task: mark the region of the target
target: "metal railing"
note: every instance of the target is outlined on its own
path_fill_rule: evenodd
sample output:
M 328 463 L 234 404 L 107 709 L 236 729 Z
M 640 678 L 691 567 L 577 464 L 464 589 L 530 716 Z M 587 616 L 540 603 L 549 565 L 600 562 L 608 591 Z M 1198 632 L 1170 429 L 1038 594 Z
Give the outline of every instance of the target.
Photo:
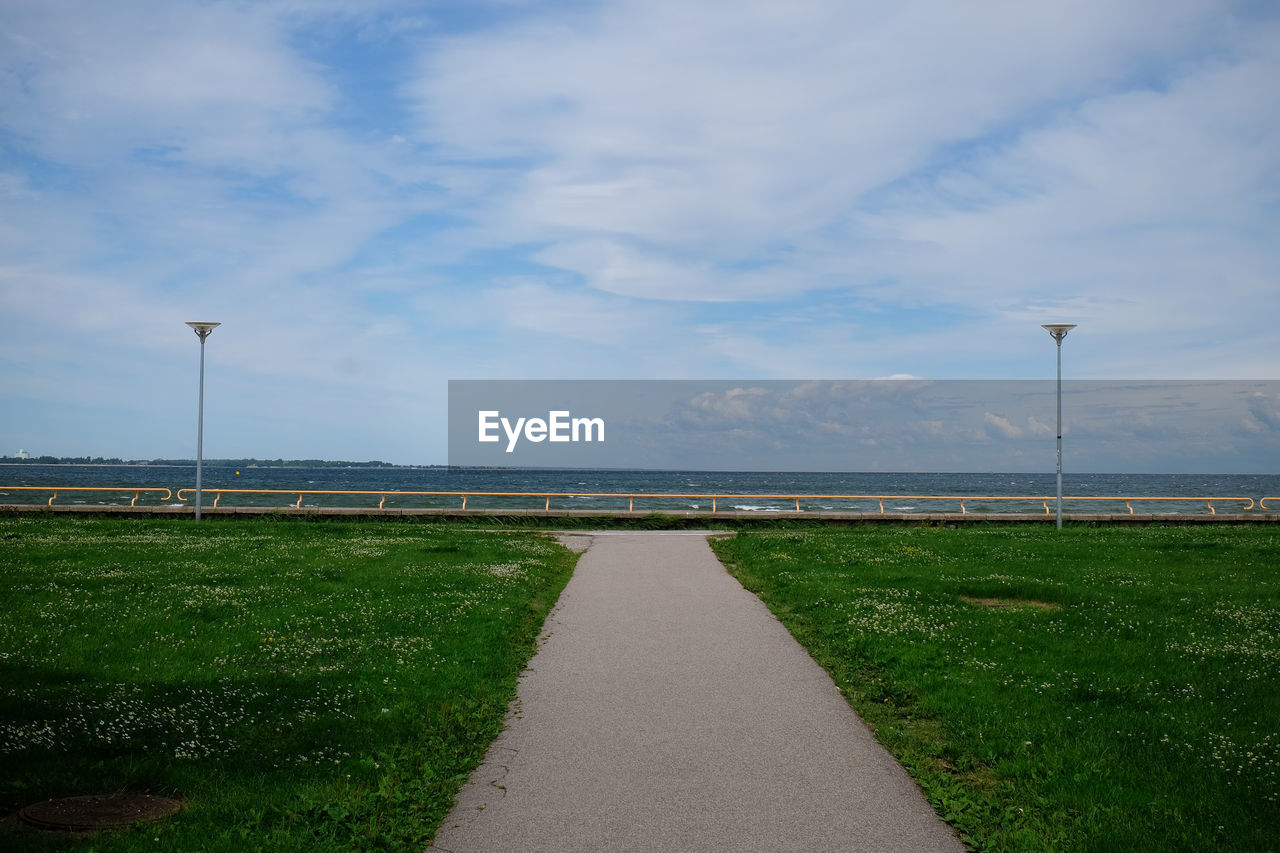
M 794 502 L 795 512 L 804 512 L 800 501 L 875 501 L 880 515 L 885 513 L 885 501 L 923 501 L 959 503 L 961 514 L 969 514 L 966 502 L 1007 502 L 1040 503 L 1046 516 L 1051 514 L 1050 503 L 1057 501 L 1055 496 L 911 495 L 754 494 L 649 493 L 537 492 L 437 491 L 215 489 L 202 490 L 215 495 L 212 507 L 218 507 L 223 495 L 297 495 L 294 508 L 301 508 L 307 495 L 378 496 L 378 509 L 384 509 L 388 497 L 453 497 L 462 499 L 460 509 L 467 510 L 469 498 L 480 497 L 543 499 L 545 511 L 550 511 L 552 499 L 598 498 L 628 500 L 628 512 L 635 512 L 635 500 L 710 500 L 712 514 L 719 512 L 719 502 L 726 500 L 758 500 Z M 1206 496 L 1073 496 L 1063 498 L 1064 502 L 1122 502 L 1130 515 L 1134 515 L 1133 502 L 1159 502 L 1204 503 L 1211 514 L 1216 515 L 1215 503 L 1241 503 L 1240 511 L 1250 511 L 1256 503 L 1251 497 Z M 192 488 L 184 488 L 177 491 L 177 500 L 186 501 L 196 490 Z
M 331 496 L 378 497 L 377 509 L 386 509 L 387 498 L 458 498 L 461 510 L 467 510 L 469 499 L 482 498 L 540 499 L 544 511 L 551 511 L 553 498 L 561 501 L 585 498 L 627 500 L 627 512 L 636 512 L 635 501 L 658 502 L 685 500 L 709 501 L 712 513 L 718 513 L 722 502 L 729 500 L 783 502 L 794 505 L 795 513 L 807 512 L 801 502 L 873 502 L 881 515 L 886 513 L 885 502 L 899 503 L 904 501 L 959 504 L 961 514 L 970 514 L 970 504 L 1005 503 L 1040 504 L 1045 515 L 1051 515 L 1056 497 L 1036 495 L 929 495 L 683 493 L 444 491 L 249 489 L 203 488 L 203 493 L 215 496 L 211 507 L 218 508 L 224 496 L 250 495 L 288 496 L 294 507 L 301 509 L 307 497 Z M 1130 515 L 1135 515 L 1134 503 L 1158 503 L 1205 504 L 1210 514 L 1217 515 L 1216 504 L 1236 504 L 1237 511 L 1274 510 L 1267 501 L 1280 502 L 1280 497 L 1253 498 L 1226 496 L 1067 496 L 1063 502 L 1122 503 Z M 3 486 L 0 491 L 50 492 L 47 506 L 52 506 L 61 493 L 116 493 L 133 494 L 129 506 L 135 507 L 143 494 L 165 501 L 174 499 L 185 503 L 194 496 L 195 488 L 181 488 L 176 491 L 163 487 L 39 486 Z
M 130 503 L 131 507 L 136 505 L 141 493 L 164 493 L 157 496 L 160 501 L 169 500 L 174 497 L 172 490 L 164 487 L 96 487 L 34 486 L 5 486 L 0 488 L 0 492 L 19 491 L 29 491 L 52 492 L 46 505 L 51 507 L 60 492 L 88 492 L 133 493 L 133 497 Z
M 1189 496 L 1179 497 L 1165 497 L 1134 496 L 1113 498 L 1063 497 L 1064 502 L 1070 500 L 1115 500 L 1124 501 L 1130 515 L 1134 514 L 1131 502 L 1138 501 L 1146 502 L 1150 501 L 1205 502 L 1211 514 L 1217 514 L 1213 502 L 1238 502 L 1247 504 L 1239 509 L 1243 511 L 1248 511 L 1253 509 L 1255 505 L 1254 499 L 1246 497 L 1193 497 Z

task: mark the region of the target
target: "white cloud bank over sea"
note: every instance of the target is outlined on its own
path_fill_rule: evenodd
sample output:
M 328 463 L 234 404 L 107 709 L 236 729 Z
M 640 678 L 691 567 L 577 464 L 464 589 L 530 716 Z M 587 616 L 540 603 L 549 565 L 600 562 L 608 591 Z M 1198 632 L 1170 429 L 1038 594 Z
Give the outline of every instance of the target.
M 599 2 L 336 0 L 0 2 L 0 454 L 192 456 L 198 344 L 183 320 L 222 321 L 207 343 L 206 456 L 379 458 L 408 463 L 445 462 L 447 379 L 861 379 L 893 375 L 996 380 L 1053 378 L 1054 349 L 1040 322 L 1078 322 L 1062 346 L 1066 376 L 1096 379 L 1272 379 L 1280 376 L 1280 128 L 1280 6 L 1251 0 L 1049 0 L 1033 3 L 603 0 Z M 983 429 L 1012 441 L 1041 437 L 1047 421 L 989 407 Z

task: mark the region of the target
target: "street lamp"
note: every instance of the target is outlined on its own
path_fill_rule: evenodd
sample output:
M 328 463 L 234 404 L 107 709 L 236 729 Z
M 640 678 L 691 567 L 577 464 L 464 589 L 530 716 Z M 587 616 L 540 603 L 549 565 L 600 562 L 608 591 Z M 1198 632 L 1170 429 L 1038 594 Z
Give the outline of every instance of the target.
M 1062 523 L 1062 388 L 1061 351 L 1062 341 L 1070 330 L 1077 326 L 1074 324 L 1042 324 L 1042 327 L 1048 331 L 1055 341 L 1057 346 L 1057 487 L 1056 528 L 1061 531 Z
M 221 324 L 217 322 L 201 322 L 189 321 L 185 323 L 191 327 L 200 340 L 199 404 L 198 411 L 198 431 L 195 500 L 195 519 L 198 523 L 201 519 L 202 495 L 201 487 L 202 469 L 203 409 L 204 379 L 204 363 L 205 341 L 214 328 Z

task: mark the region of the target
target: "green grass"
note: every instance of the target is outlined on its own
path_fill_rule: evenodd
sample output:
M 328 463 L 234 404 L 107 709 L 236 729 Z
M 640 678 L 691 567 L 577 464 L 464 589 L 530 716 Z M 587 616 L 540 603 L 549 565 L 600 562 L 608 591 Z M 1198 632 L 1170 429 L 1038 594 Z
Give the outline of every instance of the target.
M 557 544 L 529 533 L 490 533 L 424 525 L 134 520 L 0 517 L 0 768 L 0 814 L 51 797 L 129 790 L 182 797 L 188 807 L 169 822 L 70 840 L 9 825 L 0 831 L 0 848 L 26 850 L 421 850 L 450 806 L 454 793 L 495 736 L 546 613 L 566 583 L 576 558 Z
M 884 743 L 909 768 L 937 809 L 975 849 L 1041 851 L 1280 850 L 1280 534 L 1275 527 L 1111 528 L 980 525 L 955 529 L 915 527 L 749 532 L 713 544 L 732 572 L 767 603 L 827 670 Z

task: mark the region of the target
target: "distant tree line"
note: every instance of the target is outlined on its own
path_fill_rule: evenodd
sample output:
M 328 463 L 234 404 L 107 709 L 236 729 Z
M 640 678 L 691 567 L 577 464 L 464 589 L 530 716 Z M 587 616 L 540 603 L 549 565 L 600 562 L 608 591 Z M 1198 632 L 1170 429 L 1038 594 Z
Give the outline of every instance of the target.
M 241 458 L 237 459 L 203 459 L 204 466 L 246 468 L 263 467 L 336 468 L 355 467 L 361 468 L 428 467 L 433 466 L 404 466 L 377 460 L 359 462 L 312 459 L 297 460 Z M 0 462 L 7 464 L 53 464 L 195 466 L 196 459 L 172 459 L 126 460 L 116 457 L 59 457 L 43 455 L 24 458 L 6 456 L 0 457 Z
M 5 456 L 0 458 L 0 462 L 19 464 L 130 464 L 119 458 L 93 457 L 58 457 L 47 455 L 42 456 L 16 457 Z

